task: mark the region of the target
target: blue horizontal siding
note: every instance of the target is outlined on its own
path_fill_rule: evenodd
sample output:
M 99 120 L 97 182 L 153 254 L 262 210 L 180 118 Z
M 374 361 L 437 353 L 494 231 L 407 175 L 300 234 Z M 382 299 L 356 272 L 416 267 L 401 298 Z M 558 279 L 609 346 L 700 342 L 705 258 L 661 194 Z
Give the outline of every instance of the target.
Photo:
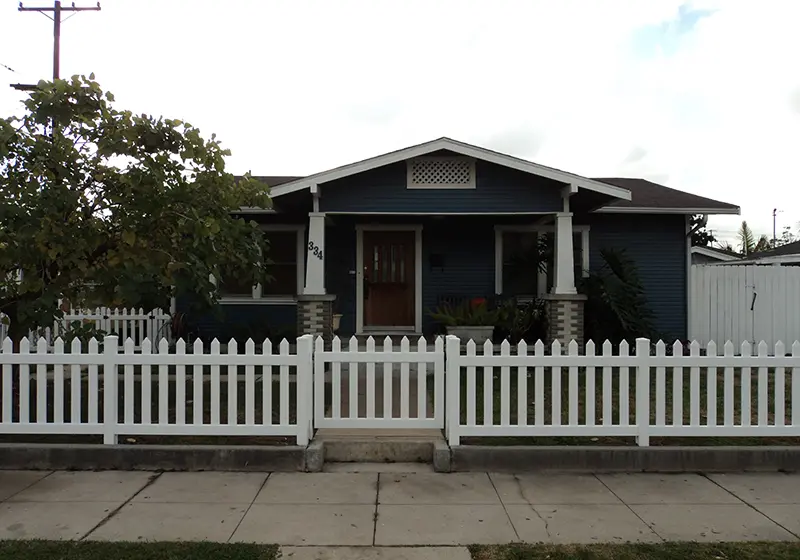
M 201 313 L 193 314 L 189 311 L 187 318 L 189 325 L 196 330 L 196 335 L 207 341 L 217 338 L 221 342 L 226 342 L 232 338 L 242 342 L 248 338 L 253 338 L 258 344 L 268 337 L 288 338 L 291 342 L 296 335 L 296 305 L 292 304 L 269 305 L 263 304 L 222 304 L 218 306 L 218 314 L 211 310 Z M 179 303 L 178 310 L 186 308 Z
M 404 161 L 327 183 L 321 186 L 320 210 L 330 212 L 408 212 L 412 213 L 507 212 L 558 212 L 562 206 L 559 183 L 512 169 L 481 161 L 476 161 L 476 189 L 408 189 L 406 185 L 407 169 Z
M 624 249 L 627 255 L 635 261 L 649 305 L 655 315 L 655 325 L 658 331 L 671 338 L 685 339 L 687 315 L 686 296 L 686 253 L 685 220 L 683 215 L 640 215 L 592 214 L 590 220 L 590 268 L 596 270 L 602 267 L 603 261 L 600 252 L 604 249 Z

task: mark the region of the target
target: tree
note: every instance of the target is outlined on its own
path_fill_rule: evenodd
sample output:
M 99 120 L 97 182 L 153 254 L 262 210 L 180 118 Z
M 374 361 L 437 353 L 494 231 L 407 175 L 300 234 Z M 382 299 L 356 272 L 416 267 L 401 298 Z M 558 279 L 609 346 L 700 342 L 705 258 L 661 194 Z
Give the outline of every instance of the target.
M 754 234 L 748 225 L 746 221 L 742 221 L 740 228 L 737 235 L 739 240 L 740 252 L 745 256 L 749 255 L 755 251 L 756 241 Z
M 754 248 L 754 252 L 756 253 L 769 250 L 772 248 L 772 242 L 766 234 L 762 234 L 759 238 Z
M 692 246 L 698 246 L 707 247 L 716 241 L 715 237 L 710 233 L 705 225 L 703 225 L 703 214 L 692 216 L 690 223 L 691 229 L 693 230 L 691 242 L 692 242 Z
M 40 83 L 25 102 L 24 116 L 0 119 L 0 269 L 0 310 L 10 318 L 10 333 L 15 340 L 37 325 L 48 325 L 61 315 L 58 298 L 76 299 L 89 287 L 108 301 L 139 306 L 145 292 L 163 300 L 173 295 L 190 294 L 193 300 L 209 307 L 216 301 L 214 278 L 224 270 L 238 280 L 267 281 L 266 243 L 256 224 L 230 215 L 243 206 L 269 207 L 266 187 L 247 176 L 238 181 L 225 170 L 224 157 L 229 154 L 213 136 L 206 141 L 191 124 L 113 108 L 114 95 L 103 92 L 93 75 Z

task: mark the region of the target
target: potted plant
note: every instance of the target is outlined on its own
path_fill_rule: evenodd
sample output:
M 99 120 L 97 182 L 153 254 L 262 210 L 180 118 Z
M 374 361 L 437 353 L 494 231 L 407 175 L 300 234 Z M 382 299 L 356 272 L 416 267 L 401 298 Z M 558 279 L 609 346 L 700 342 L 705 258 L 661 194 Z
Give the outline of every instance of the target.
M 492 338 L 493 332 L 499 318 L 499 311 L 490 309 L 485 298 L 474 298 L 459 305 L 455 305 L 448 303 L 443 304 L 429 314 L 432 318 L 445 326 L 448 335 L 453 335 L 465 340 L 472 340 L 477 344 L 482 344 Z

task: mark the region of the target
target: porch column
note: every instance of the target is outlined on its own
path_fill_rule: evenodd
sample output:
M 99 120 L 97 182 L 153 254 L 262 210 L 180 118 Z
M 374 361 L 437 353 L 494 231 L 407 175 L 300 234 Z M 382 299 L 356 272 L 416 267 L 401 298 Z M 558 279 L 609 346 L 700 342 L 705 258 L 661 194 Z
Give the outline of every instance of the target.
M 573 215 L 569 210 L 568 201 L 565 197 L 564 211 L 556 214 L 555 227 L 555 253 L 554 257 L 555 271 L 554 285 L 552 291 L 543 298 L 547 301 L 549 340 L 559 340 L 563 346 L 563 351 L 566 352 L 566 345 L 574 339 L 581 348 L 584 342 L 584 307 L 586 296 L 577 293 L 575 284 L 572 219 Z
M 310 334 L 323 337 L 327 346 L 331 341 L 333 334 L 333 304 L 335 296 L 326 294 L 325 285 L 325 214 L 320 212 L 310 212 L 309 219 L 308 241 L 306 245 L 306 273 L 304 286 L 302 292 L 297 298 L 297 335 Z
M 572 213 L 566 212 L 556 214 L 555 227 L 555 279 L 552 294 L 576 294 L 574 271 L 574 253 L 573 248 Z

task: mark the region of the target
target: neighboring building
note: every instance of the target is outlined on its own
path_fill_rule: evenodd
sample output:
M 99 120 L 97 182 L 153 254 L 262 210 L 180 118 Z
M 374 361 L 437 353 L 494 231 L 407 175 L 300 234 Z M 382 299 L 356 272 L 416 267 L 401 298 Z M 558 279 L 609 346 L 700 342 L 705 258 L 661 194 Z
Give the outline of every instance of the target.
M 800 241 L 796 241 L 769 250 L 751 254 L 739 264 L 760 264 L 764 265 L 769 264 L 779 265 L 800 266 Z
M 687 335 L 688 281 L 691 262 L 689 225 L 692 214 L 739 214 L 739 207 L 673 189 L 640 179 L 618 178 L 591 179 L 446 138 L 442 138 L 306 177 L 268 177 L 274 209 L 241 209 L 262 224 L 270 239 L 273 282 L 264 286 L 228 286 L 221 301 L 226 322 L 255 322 L 276 330 L 330 334 L 333 314 L 341 315 L 340 334 L 430 334 L 437 328 L 427 312 L 442 302 L 479 297 L 539 296 L 546 299 L 553 319 L 551 335 L 561 338 L 582 337 L 583 297 L 576 291 L 576 279 L 601 265 L 602 248 L 624 249 L 635 261 L 659 330 L 681 339 Z M 546 234 L 555 234 L 553 266 L 543 273 L 516 259 Z M 203 336 L 226 336 L 225 325 L 210 317 L 197 320 Z
M 741 260 L 743 256 L 736 252 L 718 248 L 699 246 L 694 246 L 691 249 L 692 261 L 692 265 L 718 264 Z

